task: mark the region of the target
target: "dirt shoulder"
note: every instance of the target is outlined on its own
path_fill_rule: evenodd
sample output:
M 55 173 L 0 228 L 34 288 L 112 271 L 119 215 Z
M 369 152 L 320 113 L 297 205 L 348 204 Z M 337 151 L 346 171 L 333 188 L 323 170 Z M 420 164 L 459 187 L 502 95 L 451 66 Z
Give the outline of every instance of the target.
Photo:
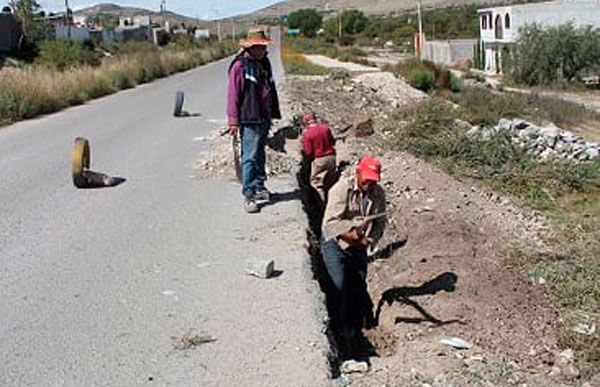
M 469 183 L 456 180 L 438 168 L 408 154 L 389 150 L 389 137 L 385 130 L 396 108 L 411 105 L 427 97 L 404 83 L 395 84 L 394 92 L 384 91 L 359 77 L 378 76 L 382 74 L 364 74 L 354 78 L 317 77 L 289 76 L 283 92 L 287 118 L 313 110 L 332 125 L 338 138 L 338 164 L 348 164 L 347 174 L 361 155 L 368 154 L 380 156 L 384 166 L 383 184 L 391 211 L 390 222 L 376 260 L 370 265 L 368 279 L 369 292 L 379 315 L 379 327 L 364 332 L 373 355 L 369 357 L 369 371 L 364 374 L 342 374 L 335 382 L 341 385 L 373 386 L 522 385 L 568 385 L 581 381 L 571 353 L 560 348 L 556 340 L 556 331 L 565 325 L 560 316 L 560 303 L 546 284 L 531 278 L 521 265 L 506 257 L 513 245 L 542 250 L 549 225 L 542 214 L 522 209 L 508 198 Z M 198 174 L 205 177 L 227 175 L 233 179 L 230 138 L 216 138 L 209 154 L 203 155 Z M 283 142 L 286 153 L 268 150 L 268 169 L 272 175 L 287 174 L 296 170 L 299 160 L 299 140 L 287 138 Z M 474 344 L 470 350 L 460 351 L 439 342 L 445 336 L 458 337 Z
M 381 157 L 384 167 L 383 182 L 392 214 L 379 257 L 370 267 L 368 278 L 369 292 L 380 314 L 380 327 L 364 332 L 376 354 L 370 358 L 371 370 L 363 376 L 343 375 L 339 382 L 365 386 L 448 385 L 561 385 L 578 376 L 569 358 L 561 355 L 553 333 L 561 324 L 557 300 L 546 286 L 532 282 L 518 265 L 511 265 L 503 254 L 514 244 L 542 247 L 547 226 L 542 214 L 521 209 L 507 198 L 454 179 L 439 169 L 405 153 L 386 151 L 388 138 L 381 130 L 389 120 L 393 106 L 385 95 L 375 95 L 373 88 L 355 80 L 305 80 L 298 77 L 291 81 L 292 112 L 299 113 L 312 110 L 331 123 L 343 141 L 338 142 L 338 162 L 353 165 L 361 155 L 370 154 Z M 475 344 L 470 351 L 458 351 L 439 343 L 443 336 L 456 336 Z M 340 133 L 353 123 L 353 129 L 370 120 L 373 128 L 371 136 L 360 138 L 351 130 Z M 449 274 L 456 277 L 455 290 L 445 292 L 444 280 Z M 407 304 L 404 297 L 410 295 L 415 304 Z M 399 95 L 414 93 L 409 88 Z

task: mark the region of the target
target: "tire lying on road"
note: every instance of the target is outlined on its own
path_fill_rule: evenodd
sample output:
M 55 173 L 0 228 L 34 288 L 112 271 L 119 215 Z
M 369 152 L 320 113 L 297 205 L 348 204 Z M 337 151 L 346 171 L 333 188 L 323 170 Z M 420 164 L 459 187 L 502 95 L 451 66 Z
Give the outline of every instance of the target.
M 175 98 L 174 111 L 174 116 L 177 117 L 181 116 L 183 111 L 184 97 L 184 93 L 181 91 L 177 91 L 176 94 Z
M 73 182 L 76 187 L 81 188 L 85 187 L 87 183 L 87 179 L 84 175 L 84 171 L 89 170 L 91 162 L 91 154 L 89 142 L 87 139 L 78 136 L 74 141 L 71 152 L 72 172 Z

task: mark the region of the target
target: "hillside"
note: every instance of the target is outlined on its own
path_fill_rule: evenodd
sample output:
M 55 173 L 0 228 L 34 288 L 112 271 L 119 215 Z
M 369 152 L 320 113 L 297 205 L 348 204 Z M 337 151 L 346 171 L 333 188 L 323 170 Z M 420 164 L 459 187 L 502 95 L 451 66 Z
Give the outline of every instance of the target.
M 115 4 L 104 3 L 85 8 L 75 11 L 75 15 L 84 15 L 88 17 L 92 17 L 103 14 L 104 15 L 112 15 L 120 17 L 130 17 L 142 15 L 148 15 L 155 21 L 160 21 L 163 16 L 170 24 L 179 24 L 184 23 L 187 25 L 204 25 L 208 22 L 171 12 L 167 11 L 162 15 L 158 12 L 141 8 L 120 6 Z
M 358 9 L 370 15 L 386 15 L 392 13 L 398 13 L 416 8 L 416 4 L 415 0 L 382 0 L 378 1 L 358 0 L 290 0 L 284 2 L 280 2 L 273 5 L 244 16 L 248 18 L 263 18 L 276 17 L 280 15 L 284 15 L 299 9 L 308 8 L 314 8 L 320 11 L 328 12 L 326 11 L 334 12 L 343 9 Z M 476 4 L 487 5 L 532 2 L 531 0 L 422 0 L 422 5 L 424 9 L 439 8 L 444 8 L 456 6 Z

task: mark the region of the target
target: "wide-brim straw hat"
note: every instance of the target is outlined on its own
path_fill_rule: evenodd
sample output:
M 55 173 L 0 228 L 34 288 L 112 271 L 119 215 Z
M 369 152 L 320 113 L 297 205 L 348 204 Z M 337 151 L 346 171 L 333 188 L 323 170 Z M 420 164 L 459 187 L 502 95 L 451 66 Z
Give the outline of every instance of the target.
M 242 47 L 247 48 L 257 45 L 262 45 L 266 46 L 272 44 L 272 40 L 267 37 L 264 28 L 251 28 L 248 32 L 246 38 L 239 41 L 239 45 Z

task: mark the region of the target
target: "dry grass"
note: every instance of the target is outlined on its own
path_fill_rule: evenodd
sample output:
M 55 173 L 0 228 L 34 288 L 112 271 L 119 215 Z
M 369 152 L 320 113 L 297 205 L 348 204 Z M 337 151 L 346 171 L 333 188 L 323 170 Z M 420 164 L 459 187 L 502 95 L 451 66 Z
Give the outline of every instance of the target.
M 236 50 L 232 44 L 216 44 L 207 48 L 182 51 L 167 49 L 152 53 L 143 53 L 107 59 L 99 67 L 81 66 L 62 72 L 39 66 L 32 66 L 25 69 L 0 73 L 0 124 L 5 124 L 47 113 L 54 112 L 69 106 L 75 105 L 156 79 L 198 66 L 231 54 Z
M 321 66 L 316 65 L 309 62 L 302 54 L 292 51 L 290 47 L 284 46 L 282 52 L 282 59 L 284 64 L 285 70 L 287 74 L 304 75 L 321 75 L 328 74 L 331 72 L 329 70 Z

